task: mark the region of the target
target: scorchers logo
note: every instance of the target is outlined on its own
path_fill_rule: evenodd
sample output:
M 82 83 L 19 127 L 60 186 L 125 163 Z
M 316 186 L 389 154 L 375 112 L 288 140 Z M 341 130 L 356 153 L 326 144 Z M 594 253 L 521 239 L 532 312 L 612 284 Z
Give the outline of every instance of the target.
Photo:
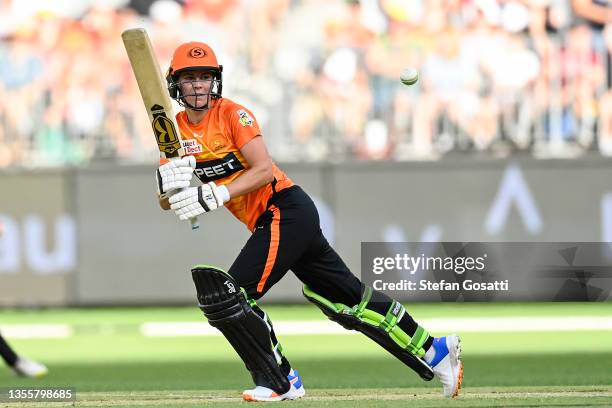
M 189 54 L 191 57 L 196 58 L 202 58 L 206 56 L 208 54 L 207 53 L 203 48 L 199 47 L 195 47 L 191 49 L 190 48 Z
M 204 183 L 224 178 L 245 168 L 233 152 L 221 159 L 198 162 L 194 172 L 199 179 Z

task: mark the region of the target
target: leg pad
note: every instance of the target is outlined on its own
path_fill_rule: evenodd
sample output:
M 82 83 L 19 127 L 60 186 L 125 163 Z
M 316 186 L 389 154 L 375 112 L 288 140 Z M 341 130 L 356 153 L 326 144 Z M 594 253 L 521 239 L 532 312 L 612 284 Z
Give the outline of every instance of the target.
M 255 384 L 265 386 L 280 394 L 286 393 L 291 388 L 287 378 L 283 375 L 274 353 L 270 331 L 266 321 L 259 316 L 252 308 L 246 295 L 230 275 L 218 268 L 204 265 L 198 265 L 192 269 L 192 276 L 197 292 L 199 306 L 211 325 L 219 329 L 239 355 L 252 375 Z
M 359 304 L 351 308 L 343 304 L 332 302 L 311 290 L 308 286 L 303 286 L 303 292 L 304 296 L 322 310 L 329 319 L 338 323 L 348 330 L 356 330 L 364 334 L 384 348 L 409 367 L 425 380 L 430 381 L 434 376 L 432 369 L 421 359 L 425 352 L 422 347 L 428 336 L 427 332 L 419 326 L 416 333 L 411 337 L 398 326 L 397 322 L 403 317 L 405 310 L 399 302 L 394 301 L 385 316 L 367 308 L 368 303 L 372 294 L 372 288 L 366 287 L 362 300 Z

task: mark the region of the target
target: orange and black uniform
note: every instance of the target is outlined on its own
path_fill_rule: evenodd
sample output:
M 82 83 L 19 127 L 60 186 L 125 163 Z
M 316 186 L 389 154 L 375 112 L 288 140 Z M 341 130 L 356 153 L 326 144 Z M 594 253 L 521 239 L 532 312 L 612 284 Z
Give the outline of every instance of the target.
M 274 181 L 254 191 L 230 200 L 225 205 L 234 216 L 246 225 L 253 233 L 228 271 L 253 299 L 258 299 L 290 269 L 306 284 L 335 300 L 347 304 L 358 303 L 361 295 L 361 284 L 327 242 L 320 229 L 318 212 L 310 197 L 273 163 Z M 214 181 L 218 186 L 230 183 L 249 168 L 249 164 L 239 150 L 255 137 L 262 137 L 257 121 L 248 109 L 226 98 L 212 100 L 210 109 L 199 124 L 190 124 L 185 112 L 180 112 L 176 116 L 186 152 L 196 158 L 197 166 L 194 172 L 203 183 Z
M 253 233 L 228 271 L 251 298 L 257 299 L 262 296 L 291 269 L 299 279 L 317 293 L 334 302 L 352 306 L 360 303 L 364 286 L 352 273 L 322 234 L 317 210 L 310 197 L 274 164 L 273 168 L 274 182 L 239 197 L 232 198 L 225 206 Z M 202 122 L 195 125 L 190 123 L 185 112 L 177 114 L 177 120 L 187 153 L 195 156 L 197 163 L 195 173 L 203 183 L 213 181 L 218 185 L 228 184 L 250 167 L 239 150 L 253 138 L 262 136 L 255 118 L 249 110 L 225 98 L 220 98 L 213 101 Z M 384 316 L 393 301 L 382 293 L 376 292 L 373 297 L 373 309 L 379 309 Z M 408 333 L 414 333 L 418 325 L 410 318 L 403 318 L 401 324 Z
M 197 167 L 195 173 L 204 184 L 212 180 L 218 185 L 228 184 L 241 175 L 249 166 L 240 151 L 243 146 L 254 138 L 261 135 L 259 127 L 251 112 L 245 108 L 225 98 L 214 100 L 210 109 L 200 124 L 194 125 L 189 122 L 185 112 L 180 112 L 176 117 L 185 146 L 186 153 L 194 156 L 197 161 Z M 249 230 L 253 231 L 257 219 L 266 209 L 268 201 L 273 194 L 293 185 L 292 181 L 273 163 L 274 183 L 265 186 L 242 196 L 231 199 L 226 206 L 233 215 L 246 225 Z

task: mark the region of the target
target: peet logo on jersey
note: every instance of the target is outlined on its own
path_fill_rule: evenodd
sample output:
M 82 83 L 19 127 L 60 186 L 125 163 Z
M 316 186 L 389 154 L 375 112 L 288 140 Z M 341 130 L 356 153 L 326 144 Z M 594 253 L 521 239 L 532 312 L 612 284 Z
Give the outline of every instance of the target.
M 230 153 L 221 159 L 198 162 L 194 172 L 199 179 L 204 183 L 220 179 L 228 176 L 236 172 L 244 169 L 244 167 L 234 153 Z
M 253 117 L 245 110 L 241 109 L 237 111 L 237 112 L 239 116 L 239 123 L 244 127 L 248 126 L 252 126 L 252 125 L 254 121 Z
M 194 140 L 183 140 L 182 143 L 185 153 L 185 154 L 190 155 L 200 153 L 202 153 L 203 149 L 202 145 L 196 142 L 198 141 Z

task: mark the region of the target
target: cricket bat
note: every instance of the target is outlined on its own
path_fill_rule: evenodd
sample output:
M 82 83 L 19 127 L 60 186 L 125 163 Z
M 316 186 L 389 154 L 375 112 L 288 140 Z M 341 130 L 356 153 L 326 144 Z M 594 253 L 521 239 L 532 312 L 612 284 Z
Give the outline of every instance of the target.
M 181 158 L 185 153 L 168 92 L 165 79 L 162 74 L 149 37 L 145 29 L 141 28 L 127 29 L 122 34 L 122 39 L 148 115 L 158 146 L 161 158 L 172 160 Z M 196 230 L 199 226 L 197 218 L 191 218 L 191 228 Z

